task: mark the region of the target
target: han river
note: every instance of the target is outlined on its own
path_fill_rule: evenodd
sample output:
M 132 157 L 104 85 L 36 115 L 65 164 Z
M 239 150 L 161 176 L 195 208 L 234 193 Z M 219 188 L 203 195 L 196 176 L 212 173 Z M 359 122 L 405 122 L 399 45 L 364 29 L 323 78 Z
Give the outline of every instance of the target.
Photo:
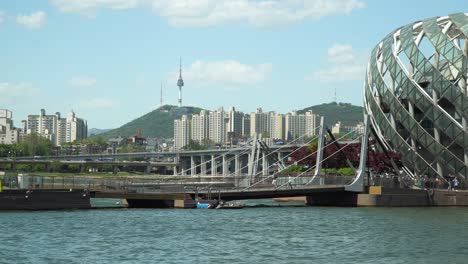
M 0 263 L 270 263 L 468 263 L 468 208 L 338 208 L 287 206 L 283 202 L 282 207 L 249 207 L 239 210 L 147 209 L 106 208 L 86 210 L 21 212 L 0 212 L 0 222 L 2 241 L 0 245 Z

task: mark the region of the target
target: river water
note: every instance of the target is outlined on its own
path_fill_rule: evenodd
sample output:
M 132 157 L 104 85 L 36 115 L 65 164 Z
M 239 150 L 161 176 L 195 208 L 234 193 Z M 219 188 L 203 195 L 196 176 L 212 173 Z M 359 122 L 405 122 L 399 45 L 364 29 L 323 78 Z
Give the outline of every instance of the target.
M 16 212 L 0 212 L 0 227 L 2 239 L 0 243 L 0 263 L 270 263 L 468 263 L 468 208 L 336 208 L 314 207 L 254 207 L 238 210 L 164 209 L 126 209 L 122 208 L 62 211 Z

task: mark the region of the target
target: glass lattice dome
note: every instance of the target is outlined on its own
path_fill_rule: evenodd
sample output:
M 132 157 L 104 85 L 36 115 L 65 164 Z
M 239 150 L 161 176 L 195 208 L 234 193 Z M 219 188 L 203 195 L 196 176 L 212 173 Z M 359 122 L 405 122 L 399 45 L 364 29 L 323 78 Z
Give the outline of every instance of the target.
M 401 153 L 403 163 L 414 175 L 443 176 L 456 175 L 468 178 L 468 134 L 467 130 L 468 112 L 467 84 L 468 68 L 468 14 L 458 13 L 447 16 L 430 18 L 403 26 L 388 34 L 373 50 L 367 68 L 365 83 L 365 111 L 370 117 L 371 124 L 386 149 Z

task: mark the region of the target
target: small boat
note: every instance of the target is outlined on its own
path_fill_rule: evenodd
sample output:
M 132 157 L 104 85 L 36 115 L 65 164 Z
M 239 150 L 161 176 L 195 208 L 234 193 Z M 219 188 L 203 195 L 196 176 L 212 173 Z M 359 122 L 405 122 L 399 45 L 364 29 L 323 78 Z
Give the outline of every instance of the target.
M 244 205 L 239 203 L 219 203 L 216 207 L 216 209 L 240 209 L 244 208 Z
M 212 207 L 212 205 L 208 203 L 203 203 L 197 202 L 196 207 L 198 209 L 211 209 Z

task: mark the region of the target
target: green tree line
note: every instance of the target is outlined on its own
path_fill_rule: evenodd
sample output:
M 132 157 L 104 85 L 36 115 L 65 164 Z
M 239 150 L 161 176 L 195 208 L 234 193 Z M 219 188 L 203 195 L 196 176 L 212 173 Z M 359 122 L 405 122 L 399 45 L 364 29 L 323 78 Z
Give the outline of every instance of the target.
M 25 137 L 21 142 L 14 144 L 0 144 L 0 157 L 8 157 L 31 156 L 43 156 L 52 155 L 54 150 L 54 146 L 51 141 L 47 139 L 36 134 L 30 134 Z
M 105 148 L 107 145 L 106 141 L 101 137 L 96 137 L 84 139 L 80 141 L 71 143 L 63 143 L 61 147 L 57 147 L 48 139 L 36 134 L 30 134 L 25 137 L 20 142 L 13 144 L 0 144 L 0 157 L 10 157 L 33 156 L 49 156 L 54 155 L 59 148 L 64 149 L 72 149 L 74 145 L 78 144 L 91 145 L 96 145 Z M 77 153 L 67 153 L 70 154 L 79 154 Z M 79 148 L 75 150 L 79 152 Z

